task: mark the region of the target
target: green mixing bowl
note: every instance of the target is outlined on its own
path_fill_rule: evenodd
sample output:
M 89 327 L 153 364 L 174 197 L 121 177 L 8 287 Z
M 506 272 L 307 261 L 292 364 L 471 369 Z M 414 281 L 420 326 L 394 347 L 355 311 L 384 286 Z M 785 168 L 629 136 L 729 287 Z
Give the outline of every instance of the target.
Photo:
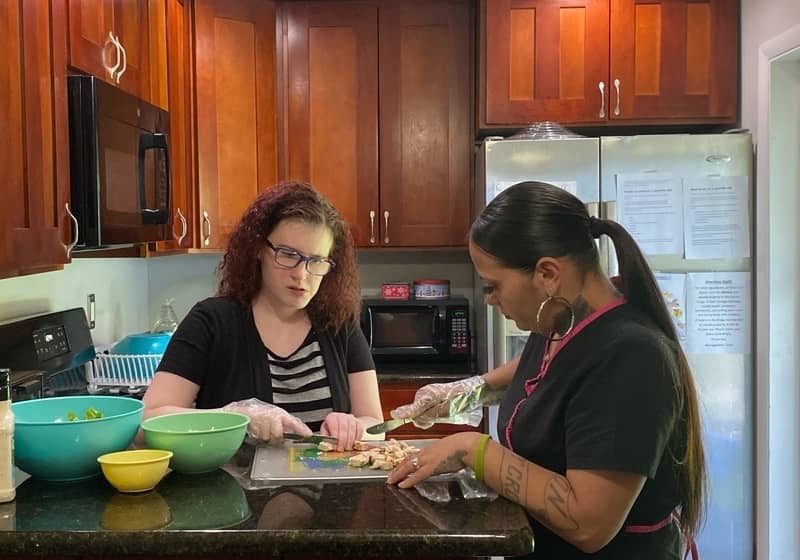
M 194 474 L 210 472 L 227 462 L 238 450 L 244 439 L 249 418 L 245 415 L 237 413 L 217 411 L 199 411 L 169 414 L 150 418 L 141 423 L 145 441 L 149 448 L 173 451 L 170 467 L 176 472 Z
M 217 469 L 209 473 L 198 475 L 183 475 L 179 473 L 171 473 L 160 484 L 159 491 L 169 506 L 172 516 L 172 522 L 168 528 L 178 530 L 199 530 L 227 528 L 241 523 L 250 517 L 251 513 L 245 492 L 233 476 L 223 469 Z

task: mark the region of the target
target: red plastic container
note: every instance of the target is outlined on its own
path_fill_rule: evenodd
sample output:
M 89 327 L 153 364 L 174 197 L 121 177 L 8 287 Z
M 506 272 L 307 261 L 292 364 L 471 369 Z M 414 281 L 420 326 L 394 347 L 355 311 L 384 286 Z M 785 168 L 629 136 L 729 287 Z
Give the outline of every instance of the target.
M 390 283 L 382 284 L 381 289 L 381 295 L 382 299 L 393 300 L 406 300 L 410 299 L 410 284 L 407 282 L 394 282 Z

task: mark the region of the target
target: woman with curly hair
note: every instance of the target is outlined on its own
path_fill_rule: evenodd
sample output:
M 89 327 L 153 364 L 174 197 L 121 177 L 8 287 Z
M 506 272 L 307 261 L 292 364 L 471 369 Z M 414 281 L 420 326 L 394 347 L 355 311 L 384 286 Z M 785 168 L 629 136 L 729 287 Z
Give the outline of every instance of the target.
M 219 268 L 220 278 L 218 295 L 197 303 L 176 330 L 144 398 L 146 417 L 187 410 L 216 408 L 244 413 L 250 417 L 249 431 L 252 436 L 265 441 L 281 440 L 285 431 L 309 435 L 313 430 L 338 438 L 337 450 L 351 449 L 354 441 L 362 437 L 365 428 L 382 420 L 375 367 L 365 338 L 358 325 L 360 292 L 350 229 L 332 205 L 309 184 L 284 182 L 262 193 L 247 209 L 229 239 L 228 247 Z

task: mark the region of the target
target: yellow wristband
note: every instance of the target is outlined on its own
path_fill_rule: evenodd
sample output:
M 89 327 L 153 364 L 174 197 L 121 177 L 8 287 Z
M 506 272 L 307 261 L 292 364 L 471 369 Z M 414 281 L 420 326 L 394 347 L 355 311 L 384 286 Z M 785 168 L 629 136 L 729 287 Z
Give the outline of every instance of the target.
M 473 470 L 477 481 L 482 483 L 484 479 L 484 467 L 485 453 L 490 437 L 488 434 L 482 434 L 480 437 L 475 450 L 475 458 Z

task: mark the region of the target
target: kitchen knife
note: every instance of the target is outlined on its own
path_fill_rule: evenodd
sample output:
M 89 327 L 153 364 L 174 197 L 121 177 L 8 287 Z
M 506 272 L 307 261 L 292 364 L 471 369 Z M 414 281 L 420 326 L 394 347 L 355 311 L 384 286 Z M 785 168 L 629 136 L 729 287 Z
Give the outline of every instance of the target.
M 398 428 L 403 425 L 412 421 L 412 418 L 405 418 L 403 419 L 395 419 L 383 422 L 372 426 L 367 428 L 366 432 L 370 434 L 380 434 L 391 431 Z
M 406 418 L 402 419 L 395 419 L 386 421 L 372 426 L 366 429 L 367 433 L 374 435 L 388 432 L 398 428 L 407 423 L 411 422 L 414 418 Z M 448 399 L 444 399 L 436 402 L 421 412 L 420 415 L 424 414 L 446 403 Z
M 338 441 L 335 437 L 313 434 L 309 436 L 303 436 L 296 433 L 284 432 L 283 437 L 285 439 L 300 443 L 312 443 L 317 444 L 323 442 L 328 442 L 335 445 Z

